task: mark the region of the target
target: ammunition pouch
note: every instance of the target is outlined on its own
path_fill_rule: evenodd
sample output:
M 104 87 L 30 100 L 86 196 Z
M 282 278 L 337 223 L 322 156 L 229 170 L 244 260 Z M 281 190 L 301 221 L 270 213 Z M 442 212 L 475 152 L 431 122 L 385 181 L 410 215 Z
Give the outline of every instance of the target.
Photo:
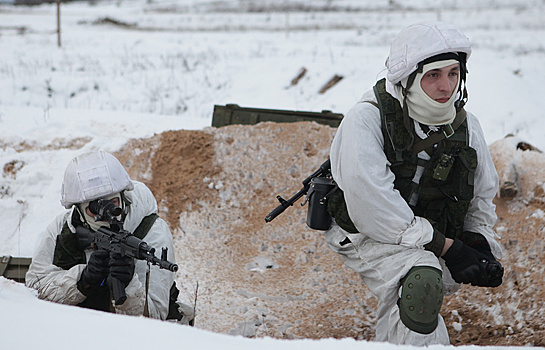
M 328 230 L 331 225 L 331 219 L 334 218 L 336 223 L 344 230 L 350 233 L 359 233 L 349 216 L 344 196 L 344 192 L 337 186 L 333 179 L 320 177 L 312 179 L 310 188 L 307 197 L 309 204 L 307 216 L 307 226 L 316 230 Z
M 348 211 L 345 200 L 343 191 L 337 187 L 329 196 L 327 209 L 330 216 L 335 218 L 335 222 L 344 230 L 350 233 L 357 233 L 359 232 L 353 223 L 349 216 Z
M 307 196 L 308 205 L 307 220 L 307 224 L 311 229 L 318 230 L 328 230 L 331 225 L 331 217 L 328 211 L 328 198 L 331 193 L 334 192 L 337 186 L 333 179 L 322 177 L 316 177 L 311 179 L 309 190 Z

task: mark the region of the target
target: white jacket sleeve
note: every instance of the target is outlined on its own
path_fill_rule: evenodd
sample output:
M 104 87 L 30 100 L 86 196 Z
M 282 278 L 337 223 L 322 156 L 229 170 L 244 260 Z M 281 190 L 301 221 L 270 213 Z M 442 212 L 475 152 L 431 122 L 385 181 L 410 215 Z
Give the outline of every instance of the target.
M 53 265 L 53 258 L 57 236 L 61 231 L 66 218 L 71 214 L 67 213 L 58 216 L 47 228 L 42 237 L 41 241 L 32 259 L 32 262 L 26 275 L 26 286 L 37 290 L 39 298 L 59 303 L 76 305 L 84 301 L 87 298 L 77 288 L 77 283 L 85 266 L 84 264 L 76 265 L 68 270 L 64 270 L 57 266 Z
M 384 141 L 381 129 L 380 113 L 376 107 L 369 103 L 359 102 L 347 114 L 339 127 L 332 144 L 330 153 L 332 172 L 334 178 L 344 193 L 349 215 L 358 231 L 379 242 L 390 244 L 397 244 L 409 247 L 420 248 L 432 240 L 433 228 L 426 219 L 415 216 L 409 206 L 394 187 L 394 175 L 389 168 L 390 164 L 386 157 L 383 148 Z M 372 95 L 365 94 L 363 100 L 372 100 Z
M 498 191 L 499 181 L 497 173 L 487 145 L 485 141 L 484 135 L 478 119 L 469 112 L 467 116 L 470 133 L 470 146 L 476 150 L 478 159 L 478 163 L 475 175 L 474 197 L 471 202 L 464 224 L 464 230 L 482 234 L 487 240 L 495 257 L 499 259 L 502 257 L 501 247 L 495 238 L 495 233 L 492 227 L 496 224 L 497 217 L 493 200 Z

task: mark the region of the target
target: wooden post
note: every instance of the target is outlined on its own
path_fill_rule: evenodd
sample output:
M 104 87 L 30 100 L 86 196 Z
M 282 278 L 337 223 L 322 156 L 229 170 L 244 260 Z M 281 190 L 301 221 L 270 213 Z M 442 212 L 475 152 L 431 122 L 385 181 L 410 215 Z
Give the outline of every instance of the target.
M 298 74 L 291 82 L 291 86 L 293 86 L 297 84 L 302 77 L 306 74 L 307 70 L 305 67 L 302 67 L 298 73 Z
M 319 91 L 320 94 L 322 94 L 339 82 L 339 81 L 343 79 L 343 76 L 338 75 L 334 75 Z
M 61 29 L 60 24 L 61 26 L 60 16 L 60 12 L 61 0 L 57 0 L 57 39 L 59 49 L 61 46 Z

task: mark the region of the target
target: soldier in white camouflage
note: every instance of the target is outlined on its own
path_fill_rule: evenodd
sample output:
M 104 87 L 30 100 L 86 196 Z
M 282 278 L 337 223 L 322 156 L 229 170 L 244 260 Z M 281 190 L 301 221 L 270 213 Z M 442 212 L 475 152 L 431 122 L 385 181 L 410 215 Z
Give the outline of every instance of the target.
M 447 330 L 440 313 L 443 296 L 457 291 L 462 283 L 485 287 L 498 287 L 502 282 L 503 268 L 497 259 L 501 258 L 501 249 L 495 238 L 493 227 L 497 219 L 493 200 L 498 188 L 498 178 L 480 124 L 474 115 L 464 110 L 467 94 L 466 85 L 467 61 L 471 53 L 470 41 L 456 26 L 438 21 L 413 24 L 402 31 L 394 38 L 386 63 L 387 77 L 379 81 L 347 114 L 339 127 L 330 150 L 331 173 L 340 189 L 329 200 L 328 209 L 335 222 L 325 234 L 328 244 L 341 258 L 345 264 L 357 272 L 378 299 L 376 339 L 393 343 L 417 345 L 450 344 Z

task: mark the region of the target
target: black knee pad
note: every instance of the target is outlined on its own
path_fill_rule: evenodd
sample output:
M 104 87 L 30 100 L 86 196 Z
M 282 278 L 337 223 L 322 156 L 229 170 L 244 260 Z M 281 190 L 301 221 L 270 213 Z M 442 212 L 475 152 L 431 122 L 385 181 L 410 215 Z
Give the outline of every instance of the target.
M 398 303 L 401 321 L 411 330 L 423 334 L 430 334 L 437 328 L 438 322 L 438 315 L 442 306 L 443 296 L 443 291 L 442 272 L 436 268 L 429 266 L 414 266 L 402 280 L 402 293 Z

